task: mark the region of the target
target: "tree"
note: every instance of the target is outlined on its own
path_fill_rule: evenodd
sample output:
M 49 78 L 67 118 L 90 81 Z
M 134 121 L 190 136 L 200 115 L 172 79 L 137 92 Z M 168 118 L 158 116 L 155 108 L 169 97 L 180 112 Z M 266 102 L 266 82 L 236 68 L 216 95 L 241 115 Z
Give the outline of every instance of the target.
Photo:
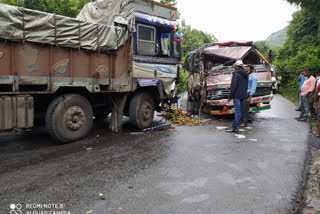
M 320 1 L 318 0 L 287 0 L 289 3 L 298 5 L 302 7 L 303 8 L 309 9 L 309 10 L 319 14 L 320 8 Z
M 176 6 L 177 3 L 176 0 L 161 0 L 160 2 L 165 4 L 167 5 L 174 6 L 172 7 Z
M 277 70 L 281 72 L 283 78 L 283 82 L 286 88 L 295 89 L 297 90 L 298 86 L 296 82 L 296 78 L 299 74 L 305 68 L 310 68 L 314 71 L 313 75 L 320 71 L 320 16 L 315 13 L 311 12 L 309 8 L 303 8 L 294 14 L 292 20 L 289 25 L 288 30 L 288 36 L 282 49 L 280 49 L 275 62 Z
M 184 35 L 184 39 L 181 43 L 182 57 L 182 61 L 184 62 L 186 57 L 189 53 L 190 52 L 203 46 L 203 45 L 207 43 L 211 43 L 215 41 L 217 41 L 216 37 L 212 34 L 207 33 L 196 29 L 194 29 L 189 25 L 186 24 L 185 20 L 182 20 L 180 29 L 181 31 Z M 186 89 L 186 75 L 184 71 L 184 68 L 180 73 L 180 77 L 179 92 L 185 91 Z
M 0 3 L 6 4 L 23 7 L 50 13 L 53 13 L 61 15 L 75 18 L 79 13 L 84 6 L 86 4 L 92 1 L 90 0 L 23 0 L 25 1 L 19 0 L 0 0 Z
M 263 41 L 258 41 L 254 42 L 254 44 L 258 49 L 260 53 L 263 53 L 261 54 L 268 58 L 268 54 L 270 49 L 271 51 L 271 47 L 265 42 L 267 41 L 261 40 Z

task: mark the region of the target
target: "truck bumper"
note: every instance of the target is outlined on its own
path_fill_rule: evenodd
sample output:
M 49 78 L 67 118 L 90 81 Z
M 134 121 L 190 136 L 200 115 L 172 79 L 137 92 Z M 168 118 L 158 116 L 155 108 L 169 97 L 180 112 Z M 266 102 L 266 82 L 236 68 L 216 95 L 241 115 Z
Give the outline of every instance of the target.
M 231 109 L 223 110 L 210 111 L 210 115 L 225 115 L 234 114 L 234 108 Z M 257 112 L 265 110 L 271 109 L 271 105 L 265 105 L 261 106 L 251 107 L 249 109 L 249 112 Z
M 208 100 L 206 101 L 207 105 L 212 106 L 229 106 L 229 107 L 234 105 L 232 99 L 229 103 L 227 99 L 222 99 L 220 100 Z M 251 104 L 266 103 L 272 101 L 273 97 L 273 95 L 271 94 L 269 95 L 268 95 L 257 97 L 253 97 L 251 101 Z

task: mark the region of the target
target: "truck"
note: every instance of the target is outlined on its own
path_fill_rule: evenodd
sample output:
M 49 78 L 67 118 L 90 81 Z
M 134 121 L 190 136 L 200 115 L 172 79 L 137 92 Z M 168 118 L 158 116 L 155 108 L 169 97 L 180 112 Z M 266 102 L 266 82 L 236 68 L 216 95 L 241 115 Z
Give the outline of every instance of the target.
M 122 121 L 122 116 L 128 116 L 133 124 L 141 130 L 152 125 L 155 111 L 160 111 L 166 104 L 170 104 L 175 96 L 180 66 L 180 41 L 175 38 L 175 31 L 178 26 L 176 8 L 150 0 L 102 0 L 87 4 L 76 18 L 72 18 L 8 5 L 0 4 L 0 131 L 5 132 L 15 130 L 31 130 L 35 127 L 45 126 L 52 138 L 65 143 L 78 140 L 87 136 L 93 125 L 93 119 L 105 118 L 108 114 L 112 113 L 110 127 L 115 132 L 121 131 Z
M 185 69 L 186 73 L 188 94 L 187 109 L 191 113 L 200 111 L 213 115 L 225 115 L 234 114 L 234 106 L 232 101 L 228 101 L 232 76 L 235 69 L 232 65 L 238 60 L 242 60 L 245 65 L 254 65 L 254 74 L 257 78 L 258 82 L 256 92 L 251 101 L 250 106 L 250 112 L 257 112 L 272 108 L 270 103 L 273 98 L 272 87 L 272 76 L 269 62 L 258 50 L 254 45 L 252 41 L 223 41 L 221 42 L 215 42 L 211 44 L 207 44 L 200 48 L 189 53 L 185 62 Z

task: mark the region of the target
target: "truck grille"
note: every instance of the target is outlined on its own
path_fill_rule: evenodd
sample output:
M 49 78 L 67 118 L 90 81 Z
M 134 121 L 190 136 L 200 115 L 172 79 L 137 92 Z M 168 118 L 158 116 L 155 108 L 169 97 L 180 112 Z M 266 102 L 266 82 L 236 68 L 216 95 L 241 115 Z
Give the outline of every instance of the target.
M 262 96 L 271 94 L 272 88 L 268 87 L 258 87 L 256 90 L 255 96 Z
M 230 91 L 228 90 L 210 90 L 208 91 L 207 92 L 207 98 L 210 100 L 220 99 L 224 99 L 228 98 L 228 97 L 230 93 Z

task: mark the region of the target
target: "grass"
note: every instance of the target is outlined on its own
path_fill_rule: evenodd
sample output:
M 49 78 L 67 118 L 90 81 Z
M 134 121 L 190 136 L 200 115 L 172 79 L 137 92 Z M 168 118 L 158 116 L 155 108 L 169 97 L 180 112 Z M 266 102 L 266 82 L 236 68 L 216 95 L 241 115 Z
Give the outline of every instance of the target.
M 285 87 L 283 87 L 277 92 L 292 102 L 297 106 L 299 105 L 299 101 L 298 92 L 296 90 L 292 90 L 292 89 Z
M 277 92 L 292 102 L 298 107 L 299 103 L 299 99 L 297 93 L 297 91 L 286 87 L 283 87 Z M 315 134 L 316 134 L 316 120 L 310 118 L 310 121 L 309 119 L 312 129 L 312 133 Z M 310 107 L 312 107 L 311 105 Z

